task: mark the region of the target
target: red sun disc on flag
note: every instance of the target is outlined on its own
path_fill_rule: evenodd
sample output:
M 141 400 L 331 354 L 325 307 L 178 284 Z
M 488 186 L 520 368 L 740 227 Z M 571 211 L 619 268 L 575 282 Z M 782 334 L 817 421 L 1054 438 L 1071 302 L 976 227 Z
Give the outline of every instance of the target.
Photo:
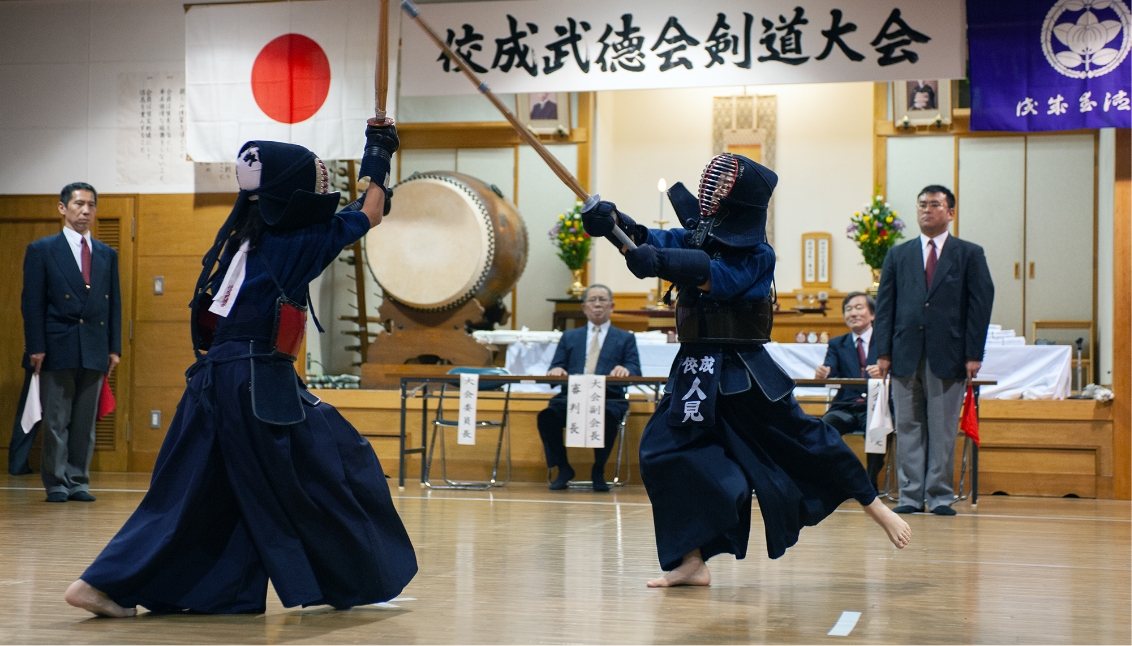
M 331 72 L 328 58 L 320 46 L 311 38 L 298 34 L 290 33 L 274 39 L 259 52 L 252 67 L 251 84 L 256 103 L 265 114 L 276 121 L 291 124 L 307 120 L 319 110 L 327 98 L 331 79 Z

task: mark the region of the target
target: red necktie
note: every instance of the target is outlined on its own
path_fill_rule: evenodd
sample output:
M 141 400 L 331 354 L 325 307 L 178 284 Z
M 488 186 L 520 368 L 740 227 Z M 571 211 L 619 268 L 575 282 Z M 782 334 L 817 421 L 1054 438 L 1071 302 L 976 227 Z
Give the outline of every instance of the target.
M 929 240 L 929 244 L 930 250 L 926 262 L 925 270 L 926 282 L 926 286 L 930 289 L 934 277 L 934 273 L 936 269 L 938 258 L 935 245 L 933 240 Z
M 863 338 L 858 336 L 857 343 L 857 351 L 861 377 L 865 377 L 867 373 L 866 369 L 867 359 Z
M 91 281 L 91 251 L 84 235 L 81 239 L 81 272 L 85 283 L 89 288 Z

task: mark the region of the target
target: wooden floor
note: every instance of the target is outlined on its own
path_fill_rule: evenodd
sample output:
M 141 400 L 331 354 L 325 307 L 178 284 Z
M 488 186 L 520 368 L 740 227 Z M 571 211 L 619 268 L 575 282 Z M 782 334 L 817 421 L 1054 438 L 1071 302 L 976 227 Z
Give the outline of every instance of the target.
M 852 501 L 817 527 L 805 529 L 798 544 L 777 561 L 768 560 L 757 513 L 747 560 L 719 557 L 710 562 L 714 579 L 710 588 L 647 589 L 643 582 L 658 573 L 649 504 L 643 488 L 632 486 L 605 495 L 587 491 L 551 492 L 537 485 L 513 485 L 491 492 L 425 492 L 413 485 L 393 495 L 417 550 L 421 570 L 400 598 L 385 606 L 336 611 L 327 608 L 283 609 L 272 592 L 266 616 L 146 615 L 124 620 L 96 619 L 63 603 L 62 591 L 91 561 L 137 505 L 149 480 L 146 474 L 94 474 L 95 503 L 46 504 L 37 476 L 0 476 L 0 643 L 421 643 L 425 644 L 542 643 L 630 644 L 641 643 L 1130 643 L 1131 529 L 1129 502 L 982 496 L 977 510 L 961 502 L 956 518 L 912 515 L 913 543 L 897 552 Z M 846 610 L 862 614 L 847 637 L 826 635 Z

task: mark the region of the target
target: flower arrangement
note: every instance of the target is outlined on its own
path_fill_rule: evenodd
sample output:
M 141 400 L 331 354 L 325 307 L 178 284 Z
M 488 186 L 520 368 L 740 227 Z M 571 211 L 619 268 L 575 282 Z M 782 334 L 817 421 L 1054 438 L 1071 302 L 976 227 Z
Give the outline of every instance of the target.
M 583 228 L 581 216 L 582 202 L 577 201 L 571 211 L 558 216 L 558 220 L 548 233 L 549 238 L 558 248 L 558 256 L 567 266 L 571 271 L 579 271 L 584 267 L 589 258 L 590 249 L 592 240 Z
M 871 268 L 879 270 L 882 266 L 887 252 L 903 235 L 904 224 L 891 209 L 889 203 L 885 202 L 883 196 L 877 194 L 870 203 L 866 203 L 863 210 L 854 213 L 847 229 L 847 237 L 855 242 L 862 252 L 865 261 Z

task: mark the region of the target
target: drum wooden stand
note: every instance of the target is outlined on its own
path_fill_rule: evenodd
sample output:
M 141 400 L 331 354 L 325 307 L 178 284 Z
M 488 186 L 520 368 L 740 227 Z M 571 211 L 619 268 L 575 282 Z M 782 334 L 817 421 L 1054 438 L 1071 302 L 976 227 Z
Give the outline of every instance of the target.
M 493 357 L 490 348 L 477 342 L 466 331 L 466 324 L 483 319 L 484 308 L 474 298 L 458 309 L 438 312 L 424 312 L 410 308 L 387 298 L 379 308 L 379 313 L 388 333 L 379 335 L 369 349 L 367 360 L 362 366 L 362 388 L 397 388 L 401 376 L 415 376 L 423 374 L 443 374 L 453 366 L 491 366 Z
M 514 206 L 494 187 L 461 173 L 437 172 L 414 175 L 397 186 L 388 220 L 368 233 L 366 241 L 370 266 L 386 297 L 378 310 L 385 333 L 375 337 L 362 364 L 361 388 L 398 388 L 402 376 L 442 375 L 454 366 L 492 366 L 493 352 L 470 336 L 473 329 L 489 329 L 510 319 L 501 298 L 515 286 L 525 266 L 527 250 L 526 226 Z

